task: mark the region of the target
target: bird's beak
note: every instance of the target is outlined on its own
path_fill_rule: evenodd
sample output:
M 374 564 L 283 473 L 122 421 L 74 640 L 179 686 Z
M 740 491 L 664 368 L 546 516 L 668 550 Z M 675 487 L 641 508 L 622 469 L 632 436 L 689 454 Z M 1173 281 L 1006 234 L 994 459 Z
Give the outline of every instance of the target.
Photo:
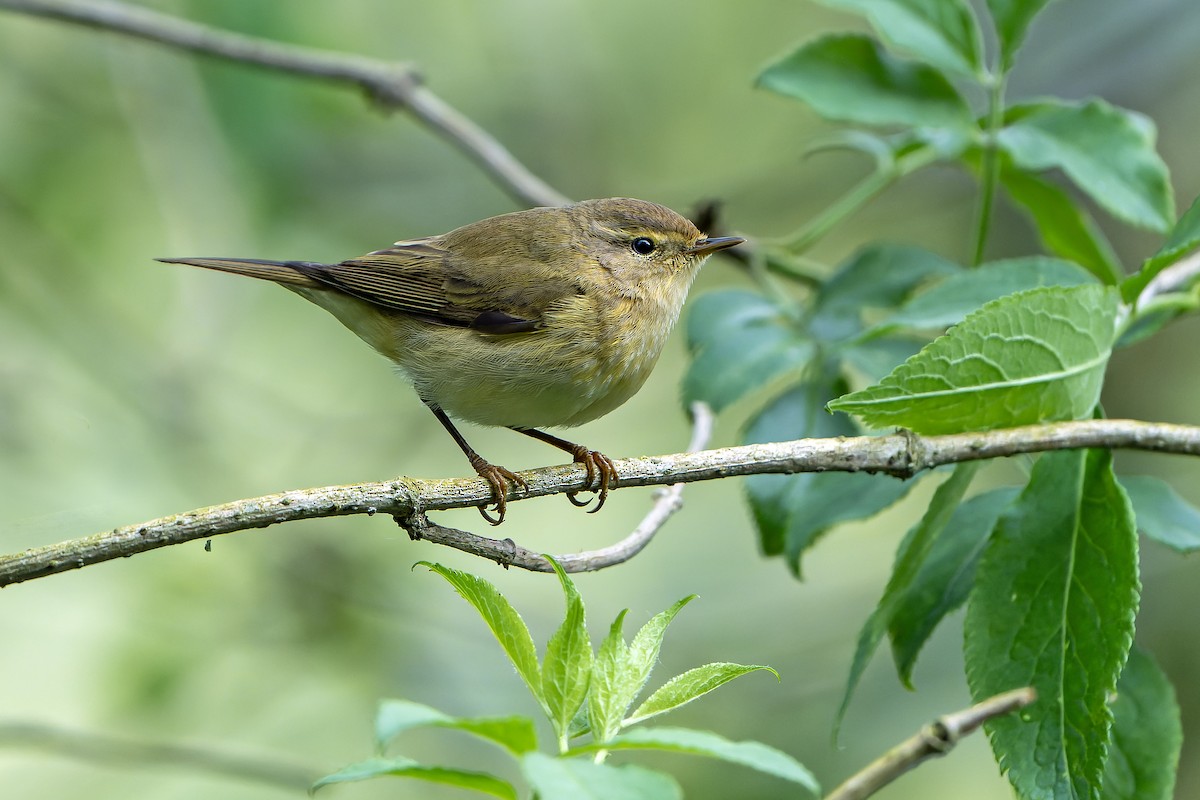
M 692 255 L 707 255 L 717 251 L 738 245 L 746 240 L 740 237 L 732 236 L 730 237 L 719 237 L 702 239 L 695 243 L 688 251 Z

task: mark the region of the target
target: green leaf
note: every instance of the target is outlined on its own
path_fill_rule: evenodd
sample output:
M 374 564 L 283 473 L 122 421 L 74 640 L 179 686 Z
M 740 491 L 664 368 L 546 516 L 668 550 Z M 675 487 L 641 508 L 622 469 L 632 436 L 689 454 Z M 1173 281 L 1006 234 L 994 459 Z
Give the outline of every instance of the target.
M 514 665 L 518 673 L 538 702 L 546 708 L 541 686 L 542 682 L 535 646 L 528 628 L 519 614 L 493 584 L 474 575 L 430 562 L 422 561 L 417 563 L 428 568 L 446 579 L 460 595 L 475 607 L 491 630 Z
M 444 767 L 423 765 L 406 758 L 374 758 L 348 766 L 315 782 L 310 791 L 314 791 L 329 784 L 359 781 L 388 776 L 412 778 L 434 783 L 459 787 L 510 800 L 517 800 L 518 794 L 512 785 L 492 775 Z
M 1118 218 L 1132 225 L 1165 232 L 1174 220 L 1173 202 L 1167 167 L 1155 150 L 1155 131 L 1153 122 L 1143 115 L 1095 99 L 1082 103 L 1045 102 L 1011 107 L 1005 125 L 997 134 L 997 143 L 1019 168 L 1031 171 L 1059 168 L 1096 202 Z
M 679 600 L 668 609 L 654 616 L 636 634 L 629 648 L 629 659 L 630 679 L 628 685 L 630 689 L 625 706 L 622 710 L 623 715 L 645 686 L 653 668 L 657 661 L 664 635 L 669 624 L 684 606 L 696 598 L 696 595 L 690 595 Z
M 1113 341 L 1118 302 L 1114 288 L 1088 285 L 1069 288 L 1045 288 L 1022 292 L 989 303 L 915 355 L 878 384 L 831 401 L 828 409 L 856 414 L 872 427 L 901 426 L 926 435 L 1001 428 L 1054 420 L 1084 418 L 1097 402 Z
M 591 674 L 593 655 L 586 627 L 585 610 L 577 590 L 567 574 L 552 557 L 546 556 L 559 578 L 566 600 L 566 613 L 562 624 L 552 635 L 547 645 L 542 671 L 542 691 L 549 718 L 560 741 L 560 747 L 565 744 L 572 721 L 587 697 Z
M 927 330 L 942 328 L 961 322 L 967 315 L 989 302 L 1014 293 L 1049 286 L 1075 286 L 1094 282 L 1094 278 L 1083 268 L 1070 262 L 1045 257 L 1036 256 L 987 263 L 975 269 L 954 274 L 913 297 L 894 314 L 882 322 L 877 328 L 886 330 L 901 326 Z
M 897 307 L 923 283 L 935 278 L 954 274 L 962 270 L 959 266 L 921 248 L 896 245 L 877 245 L 863 248 L 840 266 L 815 296 L 809 328 L 813 335 L 827 341 L 836 341 L 856 335 L 863 330 L 862 315 L 866 308 L 888 309 Z
M 965 130 L 975 128 L 972 115 L 964 100 L 941 72 L 926 65 L 891 56 L 871 37 L 855 34 L 836 34 L 805 43 L 785 57 L 768 66 L 758 77 L 757 84 L 779 94 L 801 100 L 826 119 L 882 126 L 939 126 Z
M 1124 272 L 1119 260 L 1101 229 L 1090 214 L 1076 203 L 1060 188 L 1036 175 L 1013 168 L 1009 163 L 1001 168 L 1000 180 L 1011 198 L 1029 213 L 1043 243 L 1050 252 L 1084 267 L 1106 284 L 1114 284 L 1122 279 Z
M 1033 18 L 1048 4 L 1049 0 L 987 0 L 987 4 L 992 16 L 999 44 L 1002 72 L 1008 72 L 1012 65 L 1014 56 L 1024 40 L 1028 27 Z
M 766 555 L 785 555 L 792 570 L 799 575 L 801 556 L 821 535 L 835 524 L 871 516 L 894 503 L 910 490 L 914 482 L 860 473 L 826 472 L 789 475 L 754 475 L 746 478 L 745 487 L 758 529 L 763 550 Z M 832 384 L 806 383 L 784 393 L 751 420 L 744 438 L 747 443 L 858 435 L 850 419 L 825 413 L 821 405 L 834 393 L 844 389 L 843 383 Z
M 523 716 L 460 718 L 452 717 L 428 706 L 404 700 L 390 699 L 381 702 L 376 716 L 375 735 L 377 748 L 380 752 L 396 737 L 406 731 L 422 727 L 438 727 L 462 730 L 498 744 L 518 755 L 538 747 L 533 721 Z
M 676 781 L 669 775 L 634 765 L 612 766 L 575 758 L 557 758 L 534 752 L 525 755 L 522 761 L 522 771 L 538 800 L 682 800 L 683 793 Z
M 1135 647 L 1130 653 L 1128 662 L 1117 685 L 1117 696 L 1112 705 L 1114 719 L 1110 746 L 1101 793 L 1102 800 L 1170 800 L 1174 795 L 1174 787 L 1183 735 L 1179 709 L 1171 683 L 1148 654 Z
M 1146 261 L 1138 272 L 1128 278 L 1122 285 L 1122 296 L 1128 302 L 1133 302 L 1153 279 L 1166 268 L 1177 262 L 1200 245 L 1200 198 L 1197 198 L 1172 229 L 1165 243 L 1155 255 Z
M 973 585 L 978 561 L 998 518 L 1012 503 L 1019 493 L 1015 487 L 1006 487 L 976 496 L 959 506 L 939 537 L 934 541 L 926 559 L 904 593 L 897 600 L 888 628 L 893 658 L 899 678 L 905 686 L 912 688 L 912 673 L 919 653 L 939 623 L 965 602 Z
M 1128 495 L 1133 507 L 1138 528 L 1148 537 L 1181 553 L 1190 553 L 1200 549 L 1200 511 L 1181 496 L 1167 482 L 1152 476 L 1121 476 L 1120 481 Z
M 967 680 L 976 701 L 1026 684 L 1035 687 L 1039 700 L 1020 714 L 993 719 L 987 726 L 994 753 L 1021 798 L 1098 798 L 1112 715 L 1108 701 L 1130 648 L 1139 595 L 1136 532 L 1130 503 L 1113 475 L 1110 451 L 1058 451 L 1042 456 L 1034 466 L 1029 483 L 1010 513 L 1000 520 L 979 564 L 964 623 Z
M 684 378 L 682 394 L 686 406 L 697 400 L 706 402 L 717 412 L 743 397 L 746 392 L 760 388 L 773 379 L 790 372 L 798 374 L 811 358 L 814 347 L 783 314 L 778 307 L 758 294 L 738 290 L 710 293 L 699 298 L 688 315 L 688 342 L 694 358 Z
M 744 665 L 721 662 L 715 662 L 691 669 L 674 677 L 653 693 L 623 723 L 628 726 L 679 707 L 692 701 L 742 675 L 763 670 L 770 672 L 778 678 L 778 674 L 770 667 L 759 665 Z
M 630 701 L 622 702 L 629 692 L 629 652 L 623 637 L 623 622 L 628 609 L 620 612 L 610 628 L 610 632 L 601 645 L 592 664 L 592 672 L 587 700 L 588 716 L 593 736 L 600 742 L 609 741 L 620 729 L 621 723 Z
M 892 48 L 907 53 L 941 69 L 977 79 L 984 75 L 981 36 L 977 20 L 968 4 L 962 0 L 821 0 L 825 5 L 859 13 L 868 19 L 879 36 Z
M 662 727 L 658 728 L 639 728 L 624 732 L 603 747 L 593 744 L 573 752 L 593 752 L 599 749 L 615 750 L 658 750 L 710 757 L 745 766 L 802 785 L 815 795 L 820 795 L 820 787 L 813 775 L 801 764 L 783 752 L 755 741 L 731 741 L 711 732 L 691 729 Z
M 907 534 L 898 551 L 892 574 L 881 599 L 860 632 L 846 687 L 834 721 L 835 735 L 844 717 L 855 689 L 873 654 L 892 620 L 898 601 L 912 584 L 933 546 L 961 501 L 979 467 L 978 462 L 968 462 L 957 466 L 949 479 L 937 488 L 925 514 L 917 525 Z

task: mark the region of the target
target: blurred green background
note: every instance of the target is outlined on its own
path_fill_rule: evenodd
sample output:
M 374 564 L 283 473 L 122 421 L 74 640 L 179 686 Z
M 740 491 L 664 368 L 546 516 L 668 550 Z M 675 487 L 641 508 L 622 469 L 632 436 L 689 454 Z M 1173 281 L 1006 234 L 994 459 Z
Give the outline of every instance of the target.
M 154 256 L 218 255 L 335 260 L 516 208 L 469 161 L 401 114 L 383 116 L 350 91 L 0 11 L 0 543 L 6 553 L 214 503 L 286 489 L 407 476 L 463 476 L 464 460 L 401 379 L 330 316 L 269 284 L 153 263 Z M 403 696 L 459 715 L 537 711 L 481 621 L 439 578 L 410 565 L 424 558 L 479 572 L 501 586 L 544 642 L 562 611 L 557 582 L 411 541 L 388 518 L 305 522 L 168 549 L 22 585 L 0 592 L 0 722 L 27 721 L 154 741 L 182 741 L 329 770 L 369 755 L 372 711 L 378 697 Z M 751 88 L 758 68 L 799 41 L 857 20 L 800 2 L 658 4 L 620 0 L 449 2 L 200 0 L 152 6 L 244 33 L 419 65 L 432 89 L 493 133 L 538 174 L 572 198 L 635 195 L 686 211 L 702 199 L 721 198 L 728 227 L 755 235 L 781 234 L 798 227 L 865 172 L 862 158 L 837 153 L 802 159 L 805 143 L 830 130 L 799 105 Z M 904 692 L 883 655 L 868 673 L 835 748 L 829 730 L 859 628 L 882 589 L 896 542 L 929 497 L 928 484 L 879 520 L 836 530 L 805 561 L 805 582 L 760 557 L 737 479 L 690 486 L 684 509 L 633 563 L 577 579 L 597 631 L 628 606 L 631 630 L 684 594 L 700 594 L 667 634 L 658 680 L 710 659 L 774 665 L 783 682 L 754 674 L 679 712 L 669 721 L 765 741 L 800 758 L 830 787 L 936 714 L 968 703 L 954 623 L 936 635 L 916 673 L 918 693 Z M 1036 23 L 1012 81 L 1012 95 L 1101 96 L 1154 117 L 1181 208 L 1200 192 L 1195 130 L 1200 123 L 1200 9 L 1190 0 L 1061 0 Z M 269 798 L 281 790 L 189 772 L 82 762 L 11 743 L 0 748 L 0 782 L 7 797 Z M 932 170 L 893 189 L 825 240 L 813 255 L 833 263 L 867 240 L 907 241 L 965 260 L 975 188 L 962 173 Z M 1191 319 L 1114 358 L 1105 398 L 1108 414 L 1200 424 L 1199 322 Z M 1147 545 L 1139 638 L 1175 680 L 1191 739 L 1200 729 L 1197 564 Z M 676 393 L 685 358 L 678 335 L 646 388 L 622 409 L 580 430 L 578 438 L 617 457 L 679 451 L 689 435 Z M 554 498 L 513 505 L 502 534 L 544 551 L 568 552 L 610 544 L 634 526 L 652 502 L 649 490 L 622 490 L 594 517 Z M 889 798 L 1009 798 L 1010 793 L 980 735 L 886 790 Z M 677 774 L 691 798 L 775 797 L 793 788 L 738 768 L 669 756 L 649 762 Z M 467 430 L 480 452 L 518 470 L 554 461 L 544 446 L 504 431 Z M 436 734 L 404 740 L 406 755 L 486 768 L 502 764 L 489 750 Z M 1119 468 L 1163 475 L 1200 503 L 1200 466 L 1193 460 L 1120 454 Z M 1000 206 L 991 255 L 1029 254 L 1039 246 L 1020 215 Z M 423 785 L 383 781 L 325 791 L 349 797 L 460 796 Z M 1101 220 L 1130 265 L 1156 249 L 1156 239 Z M 1200 797 L 1200 749 L 1185 744 L 1178 797 Z M 745 282 L 727 262 L 712 261 L 694 291 Z M 715 445 L 736 443 L 752 401 L 721 418 Z M 445 514 L 446 523 L 487 532 L 474 510 Z

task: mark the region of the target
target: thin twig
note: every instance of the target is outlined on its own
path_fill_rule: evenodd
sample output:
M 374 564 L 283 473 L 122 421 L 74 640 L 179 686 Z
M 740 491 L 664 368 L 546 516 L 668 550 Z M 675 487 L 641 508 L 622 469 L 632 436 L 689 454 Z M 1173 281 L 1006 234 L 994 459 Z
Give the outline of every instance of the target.
M 565 205 L 571 201 L 528 170 L 495 138 L 422 85 L 421 76 L 413 66 L 271 41 L 180 19 L 156 11 L 104 0 L 0 0 L 2 9 L 108 30 L 218 58 L 359 87 L 384 108 L 406 110 L 481 166 L 496 183 L 524 205 Z
M 758 444 L 671 455 L 616 461 L 621 488 L 703 481 L 740 475 L 834 471 L 882 473 L 905 479 L 940 465 L 1046 451 L 1087 448 L 1124 448 L 1200 456 L 1200 427 L 1138 421 L 1109 419 L 1051 423 L 985 432 L 923 437 L 906 432 L 876 437 L 845 437 Z M 399 478 L 384 482 L 296 490 L 209 507 L 0 557 L 0 587 L 166 546 L 299 519 L 381 513 L 404 518 L 424 512 L 483 505 L 492 502 L 491 488 L 483 479 L 422 480 Z M 574 464 L 522 472 L 528 487 L 509 501 L 588 490 L 586 470 Z M 526 569 L 540 570 L 542 559 L 525 559 L 511 542 L 476 538 L 466 543 L 440 538 L 438 529 L 420 532 L 422 538 Z
M 321 776 L 318 772 L 280 761 L 254 758 L 190 745 L 130 740 L 107 735 L 68 730 L 42 724 L 9 722 L 0 724 L 0 748 L 22 747 L 108 765 L 127 764 L 140 768 L 150 767 L 185 768 L 244 781 L 252 781 L 295 791 L 306 791 Z
M 967 709 L 944 716 L 925 726 L 915 735 L 887 752 L 826 796 L 825 800 L 863 800 L 894 781 L 908 771 L 931 758 L 944 755 L 954 748 L 961 738 L 973 732 L 990 719 L 1008 714 L 1027 706 L 1037 700 L 1034 688 L 1026 687 L 997 695 Z
M 555 556 L 556 562 L 569 573 L 596 571 L 630 560 L 644 549 L 670 517 L 681 508 L 684 483 L 678 482 L 658 491 L 654 505 L 641 522 L 630 534 L 618 542 L 605 548 Z M 396 516 L 397 523 L 408 531 L 411 539 L 431 541 L 496 561 L 506 567 L 515 564 L 531 571 L 552 572 L 551 564 L 538 553 L 519 546 L 510 539 L 500 540 L 491 539 L 431 522 L 422 510 L 405 517 Z M 701 401 L 691 405 L 693 431 L 687 452 L 694 453 L 703 448 L 711 438 L 715 417 L 710 407 Z

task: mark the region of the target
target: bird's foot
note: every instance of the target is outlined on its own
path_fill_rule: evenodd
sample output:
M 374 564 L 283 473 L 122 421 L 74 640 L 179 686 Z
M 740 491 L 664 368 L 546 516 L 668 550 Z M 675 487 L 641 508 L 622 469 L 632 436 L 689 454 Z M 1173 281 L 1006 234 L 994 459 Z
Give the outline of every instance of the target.
M 588 490 L 595 491 L 597 503 L 588 513 L 596 513 L 603 507 L 610 487 L 616 488 L 619 477 L 613 460 L 602 453 L 577 444 L 571 452 L 575 462 L 584 466 L 586 470 L 586 485 Z M 576 499 L 577 492 L 569 492 L 566 497 L 576 507 L 584 507 L 590 504 L 592 500 L 582 501 Z
M 528 486 L 525 480 L 518 475 L 503 467 L 492 464 L 476 454 L 470 457 L 471 465 L 480 477 L 484 479 L 491 487 L 494 500 L 496 516 L 489 514 L 486 504 L 477 507 L 484 519 L 493 526 L 499 525 L 504 521 L 506 510 L 508 490 L 519 486 L 522 490 L 527 490 Z

